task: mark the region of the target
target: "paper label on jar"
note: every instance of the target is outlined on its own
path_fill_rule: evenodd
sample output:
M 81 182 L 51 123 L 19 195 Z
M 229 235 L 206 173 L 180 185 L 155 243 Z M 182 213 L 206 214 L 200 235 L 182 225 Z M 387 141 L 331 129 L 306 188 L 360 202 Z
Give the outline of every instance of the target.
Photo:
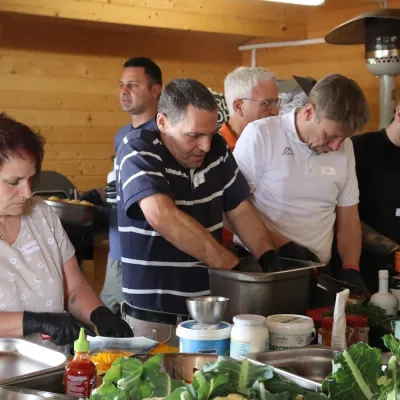
M 322 344 L 322 335 L 320 334 L 318 334 L 318 341 L 317 339 L 318 344 Z
M 311 333 L 307 334 L 295 335 L 275 334 L 270 332 L 270 350 L 281 350 L 291 348 L 303 347 L 309 345 L 311 341 L 312 335 Z
M 246 342 L 240 341 L 231 340 L 230 349 L 230 355 L 231 357 L 235 357 L 248 354 L 250 353 L 250 342 Z

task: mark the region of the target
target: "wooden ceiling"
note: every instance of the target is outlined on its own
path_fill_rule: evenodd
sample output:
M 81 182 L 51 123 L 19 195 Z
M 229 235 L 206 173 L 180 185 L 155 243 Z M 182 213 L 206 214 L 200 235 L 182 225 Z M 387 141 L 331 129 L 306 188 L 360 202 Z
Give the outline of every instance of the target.
M 108 23 L 110 28 L 134 34 L 153 35 L 162 35 L 162 30 L 167 29 L 166 35 L 174 35 L 173 31 L 186 31 L 190 36 L 196 32 L 234 36 L 235 43 L 239 44 L 256 37 L 266 37 L 273 41 L 280 41 L 301 39 L 307 37 L 307 7 L 259 0 L 0 0 L 0 12 L 14 13 L 33 16 L 48 17 L 73 21 L 89 21 L 93 23 Z

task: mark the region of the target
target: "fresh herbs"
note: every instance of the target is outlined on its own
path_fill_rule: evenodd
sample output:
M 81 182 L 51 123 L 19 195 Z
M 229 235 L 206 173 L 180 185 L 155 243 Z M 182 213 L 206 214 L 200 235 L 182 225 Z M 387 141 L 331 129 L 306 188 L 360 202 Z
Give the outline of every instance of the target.
M 345 311 L 347 315 L 353 314 L 360 315 L 364 316 L 368 318 L 368 325 L 371 327 L 380 327 L 383 321 L 388 318 L 383 309 L 378 306 L 371 303 L 366 304 L 362 303 L 360 304 L 350 304 L 346 305 Z M 333 317 L 333 310 L 328 310 L 323 313 L 323 316 Z

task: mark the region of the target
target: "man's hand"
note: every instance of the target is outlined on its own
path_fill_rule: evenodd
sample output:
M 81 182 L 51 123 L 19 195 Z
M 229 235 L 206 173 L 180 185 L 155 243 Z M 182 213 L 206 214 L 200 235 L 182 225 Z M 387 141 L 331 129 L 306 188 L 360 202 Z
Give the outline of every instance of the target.
M 301 245 L 294 242 L 289 242 L 279 248 L 278 253 L 279 257 L 302 261 L 321 262 L 317 255 L 307 248 Z
M 226 216 L 233 230 L 240 239 L 246 248 L 250 250 L 251 254 L 257 259 L 261 257 L 265 252 L 274 248 L 268 231 L 255 208 L 249 200 L 245 200 L 236 208 L 230 211 L 226 212 Z
M 344 266 L 341 272 L 340 276 L 340 280 L 346 283 L 351 285 L 356 286 L 363 290 L 368 297 L 369 295 L 369 291 L 365 283 L 361 277 L 359 271 L 357 267 L 349 266 Z
M 278 253 L 274 250 L 269 250 L 262 254 L 258 261 L 259 264 L 262 268 L 263 272 L 267 273 L 270 272 L 278 272 L 283 270 L 283 267 L 278 257 Z

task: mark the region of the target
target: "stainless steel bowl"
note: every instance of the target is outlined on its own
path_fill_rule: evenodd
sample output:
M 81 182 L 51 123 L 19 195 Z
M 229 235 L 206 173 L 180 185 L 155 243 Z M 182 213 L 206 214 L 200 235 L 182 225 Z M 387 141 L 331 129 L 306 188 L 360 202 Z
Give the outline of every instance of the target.
M 202 297 L 198 297 L 190 298 L 186 299 L 187 308 L 191 317 L 198 322 L 209 325 L 219 323 L 225 316 L 228 309 L 229 299 L 225 297 L 213 296 L 206 296 Z

